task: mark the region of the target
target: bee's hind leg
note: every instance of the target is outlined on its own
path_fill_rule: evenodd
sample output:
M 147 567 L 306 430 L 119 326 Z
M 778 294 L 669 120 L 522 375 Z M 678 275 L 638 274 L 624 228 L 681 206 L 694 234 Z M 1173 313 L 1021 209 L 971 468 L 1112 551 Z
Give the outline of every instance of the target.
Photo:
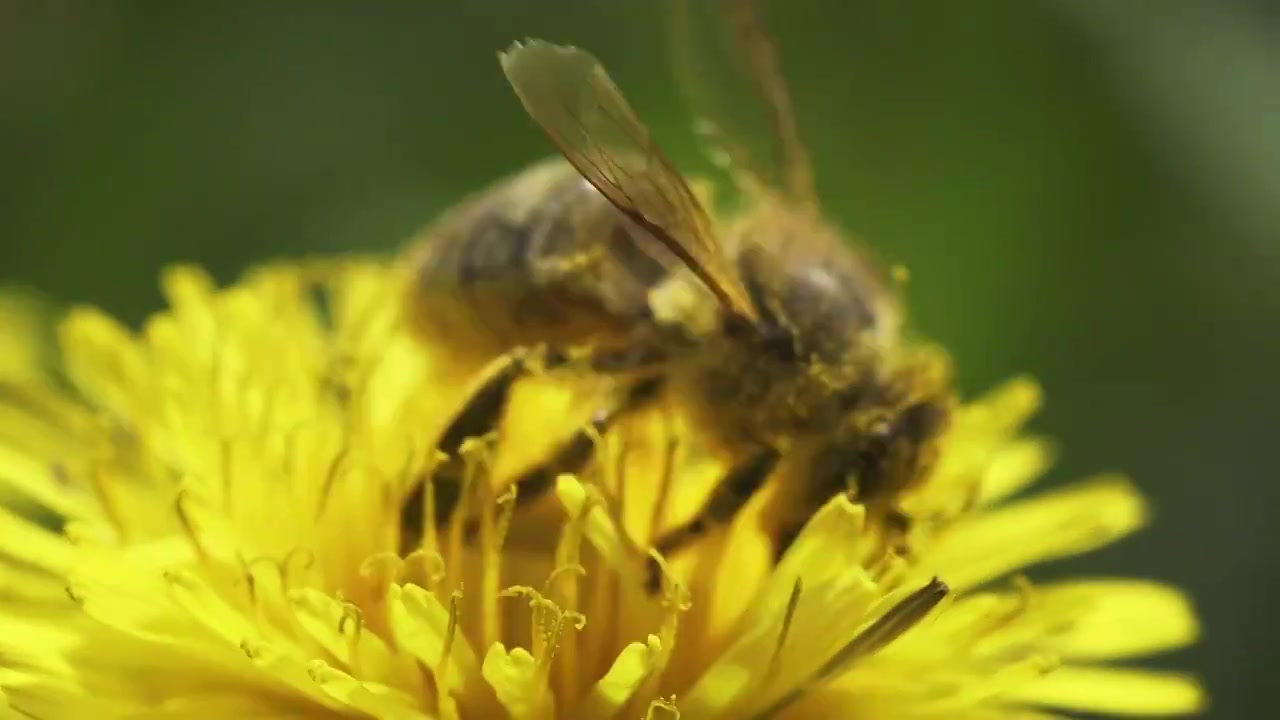
M 665 380 L 659 372 L 666 360 L 665 354 L 655 346 L 643 343 L 633 343 L 622 350 L 595 350 L 580 360 L 591 372 L 618 377 L 622 389 L 605 405 L 596 411 L 587 425 L 577 431 L 545 460 L 521 474 L 514 482 L 518 489 L 515 501 L 516 511 L 534 504 L 553 488 L 557 477 L 562 474 L 582 472 L 594 455 L 596 439 L 609 431 L 620 419 L 646 407 L 660 396 Z M 548 367 L 573 363 L 566 354 L 558 354 L 546 363 Z M 478 527 L 474 519 L 468 521 L 467 536 L 472 536 Z
M 529 373 L 531 363 L 527 353 L 508 353 L 488 368 L 488 374 L 444 432 L 436 447 L 448 458 L 441 466 L 434 468 L 434 475 L 430 484 L 434 494 L 434 520 L 437 527 L 446 526 L 461 498 L 463 465 L 458 455 L 463 443 L 470 438 L 482 437 L 496 428 L 502 416 L 511 388 L 517 380 Z M 424 531 L 425 493 L 428 483 L 420 477 L 402 501 L 400 515 L 401 540 L 400 549 L 402 554 L 407 554 L 420 545 Z
M 654 541 L 653 548 L 664 557 L 677 552 L 715 528 L 728 524 L 764 484 L 780 460 L 782 454 L 777 450 L 767 446 L 757 450 L 737 465 L 731 467 L 693 518 L 665 532 Z M 646 589 L 655 593 L 661 587 L 661 569 L 656 560 L 650 559 Z
M 572 362 L 566 353 L 548 350 L 540 353 L 510 353 L 490 367 L 487 376 L 446 430 L 436 448 L 451 459 L 437 468 L 431 484 L 434 494 L 434 519 L 437 527 L 448 526 L 461 499 L 464 466 L 457 453 L 466 439 L 484 436 L 498 427 L 506 407 L 508 397 L 515 382 L 538 368 L 553 369 Z M 640 372 L 611 403 L 597 411 L 588 426 L 576 432 L 545 461 L 528 470 L 514 481 L 519 487 L 514 508 L 518 511 L 536 502 L 552 488 L 558 474 L 582 471 L 594 453 L 594 438 L 606 432 L 620 418 L 642 408 L 659 395 L 662 384 L 661 375 L 643 370 L 660 365 L 662 356 L 647 350 L 593 355 L 584 362 L 592 371 L 623 376 Z M 420 480 L 405 497 L 401 509 L 401 553 L 408 553 L 419 546 L 424 531 L 425 491 L 428 484 Z M 470 539 L 478 529 L 477 519 L 467 518 L 464 533 Z
M 513 483 L 518 489 L 514 508 L 516 512 L 535 503 L 554 487 L 557 476 L 567 473 L 581 473 L 595 455 L 596 439 L 605 434 L 620 419 L 646 406 L 656 398 L 661 390 L 663 379 L 658 375 L 639 380 L 627 387 L 617 400 L 597 411 L 587 425 L 577 431 L 547 459 L 522 473 Z M 478 532 L 478 519 L 468 518 L 465 530 L 466 537 L 471 538 Z

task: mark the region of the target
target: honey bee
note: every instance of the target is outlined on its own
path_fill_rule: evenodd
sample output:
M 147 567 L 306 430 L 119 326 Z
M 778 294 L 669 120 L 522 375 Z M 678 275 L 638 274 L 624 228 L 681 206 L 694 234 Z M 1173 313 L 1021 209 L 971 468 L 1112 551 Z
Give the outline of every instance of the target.
M 725 0 L 724 15 L 752 102 L 767 126 L 766 152 L 752 156 L 750 132 L 737 132 L 740 108 L 703 111 L 705 124 L 717 128 L 716 150 L 743 201 L 734 216 L 714 220 L 706 202 L 666 156 L 600 63 L 587 51 L 531 39 L 500 54 L 501 67 L 528 115 L 545 131 L 564 157 L 534 165 L 463 202 L 415 241 L 408 301 L 417 333 L 464 365 L 507 358 L 460 412 L 439 443 L 446 453 L 496 425 L 512 383 L 528 371 L 525 349 L 544 347 L 543 364 L 616 377 L 619 398 L 595 416 L 595 430 L 605 431 L 620 417 L 658 399 L 691 417 L 729 469 L 699 513 L 653 540 L 656 550 L 670 554 L 730 519 L 773 477 L 779 488 L 765 518 L 779 558 L 815 511 L 837 493 L 849 493 L 886 529 L 908 521 L 896 501 L 926 470 L 953 403 L 948 380 L 935 364 L 914 362 L 901 348 L 901 302 L 881 270 L 823 215 L 774 46 L 746 0 Z M 532 499 L 549 486 L 554 474 L 589 460 L 590 437 L 582 433 L 521 480 L 519 499 Z M 681 27 L 685 50 L 723 49 L 691 15 Z M 403 506 L 404 535 L 411 543 L 422 522 L 421 485 Z M 714 78 L 692 93 L 705 99 L 719 82 Z M 435 504 L 446 522 L 453 501 Z

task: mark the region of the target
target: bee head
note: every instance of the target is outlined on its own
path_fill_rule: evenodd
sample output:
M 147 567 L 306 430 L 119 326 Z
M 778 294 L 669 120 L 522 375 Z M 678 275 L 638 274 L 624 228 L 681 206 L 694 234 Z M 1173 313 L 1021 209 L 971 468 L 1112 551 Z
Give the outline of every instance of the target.
M 820 452 L 815 466 L 819 473 L 830 478 L 829 483 L 839 489 L 849 490 L 857 501 L 866 504 L 875 504 L 888 501 L 920 480 L 933 465 L 937 452 L 938 441 L 947 426 L 950 414 L 948 405 L 939 398 L 921 398 L 897 407 L 866 409 L 852 413 L 833 435 L 830 443 Z

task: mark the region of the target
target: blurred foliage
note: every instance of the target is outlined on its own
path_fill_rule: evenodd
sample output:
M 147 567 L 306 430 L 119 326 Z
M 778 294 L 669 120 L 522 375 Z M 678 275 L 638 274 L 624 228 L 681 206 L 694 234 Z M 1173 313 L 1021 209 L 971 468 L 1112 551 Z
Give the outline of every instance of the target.
M 1038 427 L 1060 438 L 1066 451 L 1056 480 L 1116 467 L 1134 474 L 1154 499 L 1155 528 L 1113 550 L 1072 563 L 1070 569 L 1164 577 L 1191 588 L 1208 625 L 1203 646 L 1162 664 L 1187 666 L 1208 677 L 1218 717 L 1240 717 L 1271 706 L 1262 691 L 1280 646 L 1280 625 L 1265 619 L 1280 596 L 1275 524 L 1268 519 L 1280 492 L 1264 456 L 1280 402 L 1274 375 L 1280 351 L 1280 15 L 1266 2 L 944 2 L 774 2 L 771 13 L 828 207 L 883 255 L 910 267 L 915 324 L 954 350 L 966 389 L 976 392 L 1012 374 L 1031 372 L 1047 385 L 1049 405 Z M 603 1 L 428 3 L 188 3 L 2 0 L 0 9 L 0 280 L 40 288 L 67 302 L 94 302 L 136 320 L 158 305 L 155 271 L 174 261 L 199 261 L 225 280 L 265 256 L 393 249 L 436 212 L 470 191 L 550 151 L 502 81 L 494 52 L 529 34 L 584 45 L 602 58 L 675 157 L 692 169 L 700 167 L 686 112 L 666 74 L 661 20 L 653 3 Z

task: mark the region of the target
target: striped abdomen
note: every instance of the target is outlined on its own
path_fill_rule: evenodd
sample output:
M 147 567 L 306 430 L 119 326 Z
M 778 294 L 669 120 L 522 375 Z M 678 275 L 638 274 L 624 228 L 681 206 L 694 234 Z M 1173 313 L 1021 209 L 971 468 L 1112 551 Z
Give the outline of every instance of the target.
M 452 354 L 482 361 L 517 347 L 545 344 L 562 347 L 617 338 L 650 317 L 647 292 L 668 274 L 663 248 L 615 209 L 565 161 L 556 160 L 539 163 L 470 198 L 426 230 L 416 242 L 411 303 L 415 325 L 424 336 Z

